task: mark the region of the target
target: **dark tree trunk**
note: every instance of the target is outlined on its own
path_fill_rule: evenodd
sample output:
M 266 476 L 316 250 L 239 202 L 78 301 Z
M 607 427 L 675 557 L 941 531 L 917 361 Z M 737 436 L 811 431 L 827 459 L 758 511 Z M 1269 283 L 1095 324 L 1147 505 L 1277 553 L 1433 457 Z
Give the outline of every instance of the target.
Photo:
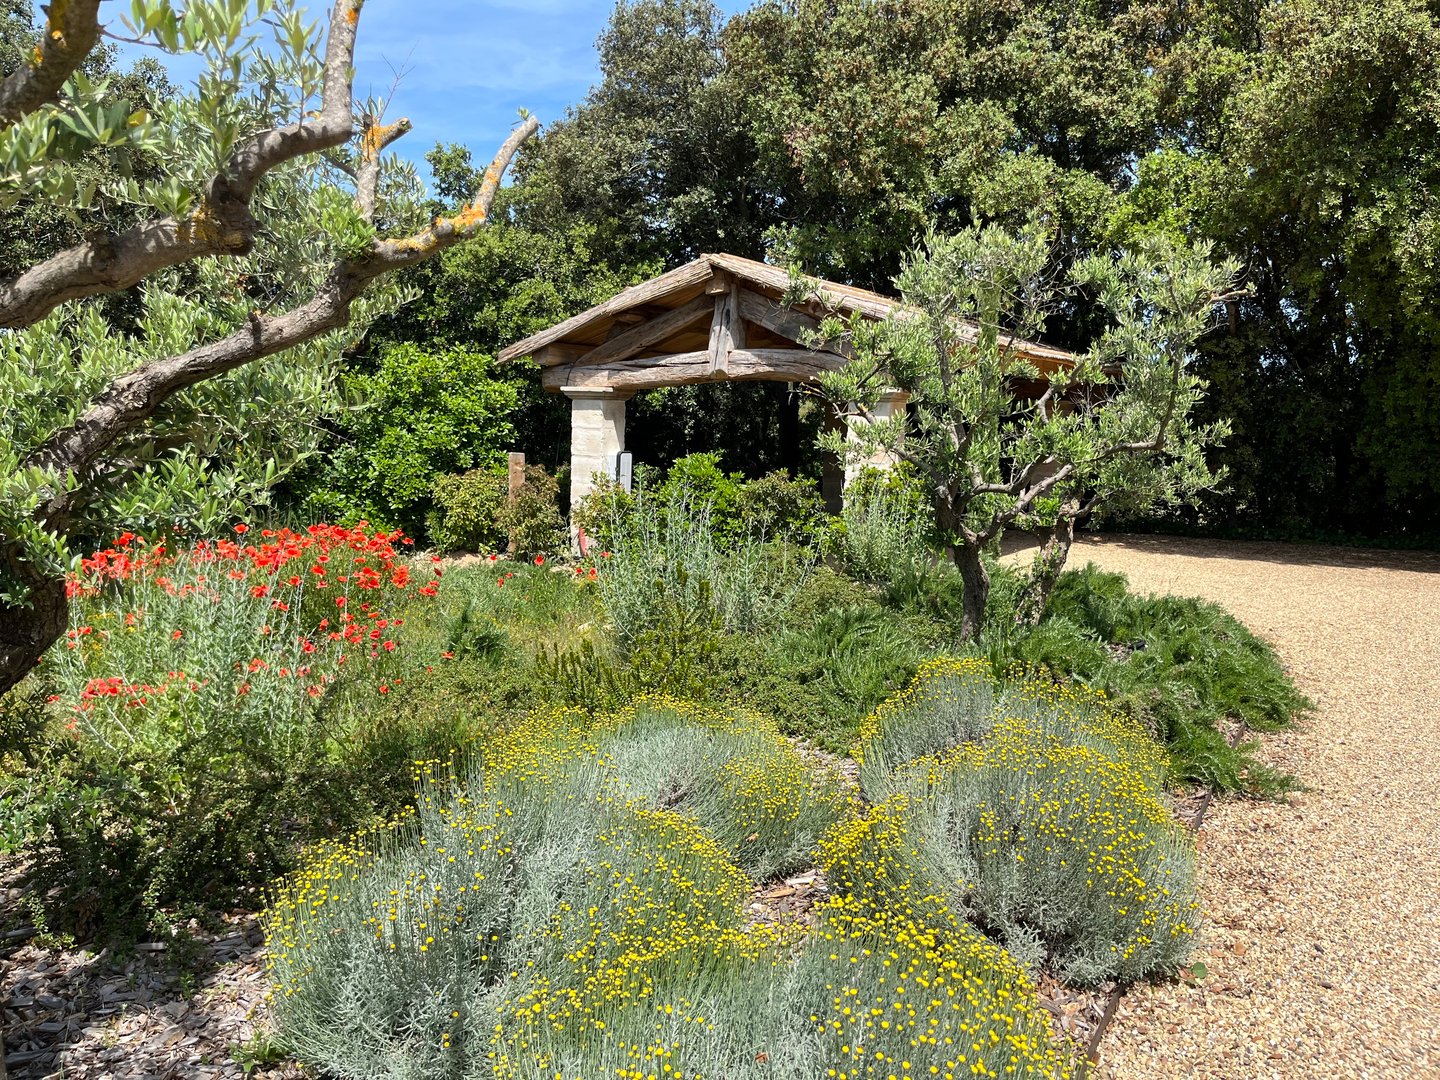
M 961 638 L 968 641 L 977 640 L 984 626 L 985 612 L 991 585 L 989 573 L 983 562 L 979 545 L 966 544 L 952 548 L 952 559 L 961 575 L 963 587 Z
M 37 573 L 34 567 L 20 559 L 13 549 L 0 548 L 0 560 L 12 581 L 18 581 L 30 586 L 31 593 L 24 604 L 0 603 L 0 694 L 4 694 L 17 684 L 36 666 L 47 649 L 65 633 L 68 621 L 68 604 L 64 579 L 49 578 Z

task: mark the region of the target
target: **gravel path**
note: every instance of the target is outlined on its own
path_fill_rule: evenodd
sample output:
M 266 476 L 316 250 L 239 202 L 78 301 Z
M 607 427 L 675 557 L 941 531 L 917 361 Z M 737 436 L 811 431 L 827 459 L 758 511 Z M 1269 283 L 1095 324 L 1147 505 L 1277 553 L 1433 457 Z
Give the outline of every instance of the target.
M 1264 759 L 1298 775 L 1307 788 L 1284 805 L 1221 801 L 1212 807 L 1199 837 L 1204 918 L 1197 956 L 1210 971 L 1199 987 L 1172 985 L 1134 989 L 1127 995 L 1101 1047 L 1101 1075 L 1118 1078 L 1440 1077 L 1440 556 L 1301 546 L 1117 536 L 1086 540 L 1072 554 L 1072 566 L 1090 561 L 1125 574 L 1142 591 L 1200 596 L 1220 602 L 1273 644 L 1318 712 L 1298 730 L 1264 737 Z

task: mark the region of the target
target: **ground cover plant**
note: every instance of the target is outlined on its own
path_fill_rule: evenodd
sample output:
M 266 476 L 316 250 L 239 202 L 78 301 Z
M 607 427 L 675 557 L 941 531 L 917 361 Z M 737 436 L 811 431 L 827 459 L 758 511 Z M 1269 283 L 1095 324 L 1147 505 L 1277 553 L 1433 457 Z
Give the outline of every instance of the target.
M 321 848 L 282 888 L 269 914 L 274 1005 L 283 1038 L 305 1060 L 343 1077 L 729 1076 L 1072 1075 L 1073 1063 L 1050 1039 L 1024 969 L 948 910 L 940 894 L 919 882 L 911 905 L 866 887 L 877 876 L 862 847 L 846 847 L 851 814 L 831 780 L 815 776 L 770 724 L 752 715 L 716 713 L 658 700 L 606 718 L 564 709 L 544 711 L 493 745 L 457 787 L 443 771 L 424 773 L 418 810 L 385 829 Z M 819 841 L 824 831 L 836 880 L 851 880 L 821 912 L 818 928 L 745 926 L 740 904 L 754 879 Z

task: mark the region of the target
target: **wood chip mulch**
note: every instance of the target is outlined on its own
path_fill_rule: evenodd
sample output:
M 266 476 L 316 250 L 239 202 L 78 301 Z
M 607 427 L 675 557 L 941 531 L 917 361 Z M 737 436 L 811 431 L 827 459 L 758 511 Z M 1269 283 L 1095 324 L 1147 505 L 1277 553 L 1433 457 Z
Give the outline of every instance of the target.
M 253 914 L 228 916 L 220 933 L 195 932 L 187 947 L 185 970 L 202 972 L 183 980 L 168 957 L 169 942 L 144 942 L 126 957 L 107 950 L 48 949 L 29 943 L 0 949 L 0 1022 L 3 1026 L 6 1066 L 12 1080 L 222 1080 L 246 1076 L 233 1052 L 265 1030 L 263 997 L 266 989 L 263 937 Z M 248 1075 L 255 1080 L 290 1080 L 304 1075 L 297 1067 L 257 1066 Z

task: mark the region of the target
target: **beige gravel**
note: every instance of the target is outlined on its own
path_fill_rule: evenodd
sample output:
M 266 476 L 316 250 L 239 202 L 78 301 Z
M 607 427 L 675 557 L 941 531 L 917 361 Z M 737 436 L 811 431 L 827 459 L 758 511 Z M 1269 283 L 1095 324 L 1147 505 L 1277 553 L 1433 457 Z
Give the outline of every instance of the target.
M 1318 712 L 1296 731 L 1263 737 L 1265 760 L 1297 774 L 1308 789 L 1282 805 L 1229 801 L 1214 804 L 1199 836 L 1203 922 L 1196 956 L 1210 971 L 1197 989 L 1180 984 L 1132 989 L 1101 1046 L 1101 1075 L 1115 1078 L 1440 1077 L 1440 556 L 1277 544 L 1238 544 L 1168 538 L 1116 536 L 1085 540 L 1073 553 L 1073 566 L 1090 561 L 1125 574 L 1142 591 L 1200 596 L 1220 602 L 1273 644 Z

